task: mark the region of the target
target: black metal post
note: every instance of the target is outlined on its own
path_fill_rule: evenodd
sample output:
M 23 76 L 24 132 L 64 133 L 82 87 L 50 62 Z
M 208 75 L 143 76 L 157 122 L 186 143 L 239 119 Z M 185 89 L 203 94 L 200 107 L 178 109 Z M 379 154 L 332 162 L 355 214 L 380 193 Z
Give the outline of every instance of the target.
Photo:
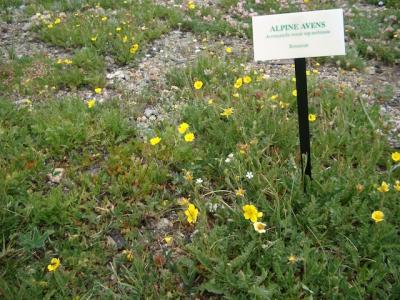
M 304 175 L 308 175 L 312 180 L 311 171 L 311 164 L 310 141 L 309 123 L 308 116 L 309 115 L 308 108 L 307 81 L 306 72 L 306 58 L 295 58 L 295 74 L 296 78 L 297 100 L 298 114 L 299 132 L 301 159 L 302 172 L 303 178 L 304 190 L 306 193 L 306 186 Z M 303 156 L 307 157 L 306 161 L 306 165 L 304 169 L 304 160 Z

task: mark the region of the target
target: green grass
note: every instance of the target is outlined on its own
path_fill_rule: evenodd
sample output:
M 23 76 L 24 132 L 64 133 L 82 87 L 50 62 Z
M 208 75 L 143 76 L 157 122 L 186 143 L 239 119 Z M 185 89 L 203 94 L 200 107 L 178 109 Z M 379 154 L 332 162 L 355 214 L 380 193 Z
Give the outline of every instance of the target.
M 219 16 L 236 5 L 237 1 L 220 1 L 216 10 L 198 5 L 194 9 L 159 6 L 150 1 L 58 1 L 36 0 L 27 4 L 27 14 L 51 10 L 51 29 L 46 22 L 35 28 L 43 41 L 67 49 L 71 55 L 54 59 L 41 55 L 19 58 L 9 48 L 9 59 L 0 61 L 0 266 L 0 299 L 183 299 L 194 298 L 217 299 L 398 299 L 400 295 L 400 269 L 398 229 L 400 220 L 399 195 L 394 186 L 400 178 L 400 169 L 387 142 L 386 129 L 377 105 L 368 106 L 356 92 L 320 79 L 316 71 L 308 75 L 310 112 L 317 117 L 311 124 L 313 180 L 307 180 L 307 194 L 303 190 L 298 135 L 294 72 L 282 80 L 266 79 L 260 67 L 247 68 L 251 56 L 239 54 L 234 44 L 231 55 L 219 44 L 209 46 L 209 51 L 184 68 L 175 68 L 167 72 L 165 89 L 172 87 L 167 101 L 183 104 L 166 119 L 141 132 L 134 121 L 146 104 L 157 105 L 164 92 L 151 86 L 140 95 L 127 99 L 98 102 L 91 108 L 80 98 L 54 98 L 57 90 L 105 87 L 105 56 L 112 56 L 118 64 L 135 64 L 151 41 L 174 29 L 188 30 L 205 37 L 251 34 L 242 27 L 234 28 Z M 348 25 L 355 27 L 347 32 L 356 44 L 340 62 L 342 67 L 363 69 L 365 58 L 379 58 L 390 64 L 397 59 L 396 37 L 379 33 L 389 25 L 387 16 L 399 12 L 390 10 L 366 20 L 359 11 Z M 258 233 L 243 214 L 243 205 L 253 204 L 264 215 L 258 220 L 266 224 L 266 233 Z M 272 9 L 284 11 L 275 1 L 246 1 L 246 8 L 262 12 Z M 189 224 L 182 196 L 195 205 L 199 213 L 195 224 Z M 53 183 L 48 179 L 56 167 L 66 170 L 60 183 Z M 386 214 L 383 221 L 376 224 L 370 217 L 376 209 Z M 48 272 L 51 258 L 60 258 L 61 265 L 55 272 Z M 368 56 L 362 50 L 366 41 L 374 50 L 375 56 Z M 389 99 L 394 92 L 387 86 L 378 99 Z M 252 79 L 237 89 L 233 84 L 246 76 Z M 391 185 L 385 194 L 377 189 L 384 180 Z M 183 121 L 190 125 L 183 135 L 177 128 Z M 187 132 L 195 134 L 194 142 L 185 142 Z M 31 99 L 17 105 L 12 102 L 17 97 Z M 203 81 L 202 89 L 194 90 L 194 82 Z M 228 117 L 220 115 L 230 107 L 234 112 Z M 134 54 L 129 51 L 135 42 L 140 46 Z M 324 7 L 324 3 L 310 2 L 313 8 Z M 154 136 L 161 139 L 155 146 L 149 143 Z M 60 11 L 67 11 L 57 23 Z M 318 69 L 318 65 L 310 64 L 309 69 Z M 209 23 L 207 16 L 216 19 Z
M 0 9 L 4 10 L 10 8 L 16 7 L 22 4 L 23 1 L 21 0 L 0 0 Z
M 399 51 L 400 41 L 398 35 L 400 28 L 397 21 L 400 17 L 400 12 L 395 9 L 389 9 L 384 11 L 379 12 L 375 15 L 356 12 L 355 16 L 348 20 L 348 34 L 353 40 L 355 44 L 355 47 L 362 56 L 368 59 L 377 59 L 389 64 L 393 64 L 400 60 L 400 49 Z M 389 32 L 388 29 L 392 29 Z
M 355 93 L 319 80 L 317 75 L 310 75 L 310 112 L 318 117 L 311 125 L 313 181 L 308 182 L 308 194 L 303 194 L 298 149 L 296 100 L 292 93 L 295 84 L 290 80 L 264 80 L 260 70 L 244 71 L 237 60 L 221 51 L 201 58 L 190 67 L 170 71 L 167 82 L 180 88 L 175 97 L 191 100 L 181 108 L 179 120 L 160 123 L 146 138 L 161 137 L 160 143 L 153 146 L 137 137 L 135 126 L 128 121 L 129 110 L 114 101 L 88 108 L 79 98 L 36 104 L 30 109 L 16 107 L 5 100 L 0 101 L 0 166 L 0 204 L 3 247 L 0 256 L 1 270 L 0 293 L 6 299 L 74 298 L 186 298 L 192 295 L 227 299 L 318 298 L 345 297 L 349 299 L 370 298 L 396 298 L 399 292 L 398 279 L 399 270 L 397 228 L 399 224 L 398 192 L 393 189 L 393 185 L 400 177 L 399 169 L 394 170 L 387 144 L 375 129 L 381 128 L 378 106 L 366 107 Z M 241 207 L 253 203 L 264 215 L 261 220 L 268 227 L 265 234 L 256 233 L 250 221 L 244 218 Z M 184 214 L 185 208 L 177 203 L 180 197 L 186 197 L 200 210 L 196 224 L 189 225 Z M 46 176 L 56 167 L 63 167 L 66 172 L 60 184 L 50 184 Z M 176 129 L 179 122 L 187 122 L 196 138 L 191 144 Z M 109 241 L 114 231 L 120 232 L 126 242 L 118 249 Z M 61 267 L 54 272 L 47 272 L 47 266 L 53 256 L 61 259 Z M 232 83 L 247 74 L 253 81 L 235 90 Z M 381 210 L 386 214 L 383 223 L 373 223 L 371 213 L 375 210 Z M 383 180 L 392 185 L 390 192 L 381 193 L 376 190 Z M 170 218 L 174 227 L 156 228 L 161 218 Z M 227 118 L 219 114 L 228 107 L 233 107 L 233 114 Z M 199 91 L 193 88 L 194 80 L 201 80 L 205 85 Z M 133 260 L 129 261 L 124 250 L 133 251 Z M 246 190 L 243 197 L 234 195 L 239 188 Z M 174 241 L 169 246 L 163 239 L 171 235 Z M 288 261 L 290 254 L 298 257 L 293 264 Z M 246 178 L 247 172 L 253 172 L 253 179 Z M 225 162 L 231 152 L 233 161 Z M 355 189 L 361 184 L 364 190 Z
M 39 27 L 39 34 L 41 39 L 47 42 L 58 46 L 67 48 L 86 47 L 94 49 L 99 55 L 111 55 L 118 64 L 125 64 L 131 61 L 140 53 L 147 43 L 158 38 L 163 34 L 171 30 L 180 21 L 179 17 L 174 10 L 155 5 L 148 1 L 141 3 L 137 1 L 132 4 L 131 8 L 121 11 L 116 15 L 111 16 L 97 11 L 90 11 L 76 12 L 65 19 L 61 20 L 60 24 L 53 24 L 58 16 L 54 16 L 54 20 L 44 21 L 43 25 Z M 136 44 L 140 47 L 136 50 L 132 51 L 130 50 Z M 140 10 L 135 9 L 139 6 L 143 8 Z M 80 25 L 85 23 L 85 27 Z
M 3 95 L 11 95 L 26 96 L 41 99 L 52 97 L 57 90 L 64 89 L 75 90 L 82 87 L 92 88 L 105 86 L 105 67 L 104 62 L 93 49 L 87 48 L 83 48 L 76 51 L 72 57 L 62 57 L 52 60 L 45 56 L 39 55 L 32 57 L 25 56 L 20 58 L 13 58 L 12 60 L 0 62 L 0 87 Z
M 103 10 L 101 4 L 92 9 L 89 4 L 74 12 L 69 14 L 66 18 L 62 17 L 59 24 L 54 23 L 58 16 L 57 12 L 49 19 L 43 18 L 42 24 L 37 27 L 40 39 L 53 45 L 66 48 L 88 47 L 94 49 L 100 56 L 110 55 L 118 64 L 123 65 L 133 62 L 137 57 L 141 57 L 143 51 L 149 43 L 174 29 L 179 29 L 200 34 L 223 35 L 233 35 L 238 31 L 221 18 L 220 14 L 206 8 L 198 8 L 187 12 L 186 7 L 180 9 L 158 5 L 150 1 L 138 1 L 134 0 L 118 6 L 117 14 L 112 14 L 107 10 Z M 207 22 L 203 17 L 213 18 L 215 22 Z M 138 44 L 138 50 L 131 52 L 132 46 Z

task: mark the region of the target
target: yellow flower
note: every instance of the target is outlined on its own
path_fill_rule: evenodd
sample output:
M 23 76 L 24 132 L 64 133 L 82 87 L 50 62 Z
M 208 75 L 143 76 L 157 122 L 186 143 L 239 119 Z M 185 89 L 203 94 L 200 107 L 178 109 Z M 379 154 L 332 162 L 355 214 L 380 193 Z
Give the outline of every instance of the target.
M 52 29 L 54 27 L 53 24 L 48 24 L 48 26 L 46 26 L 50 29 Z
M 235 190 L 235 192 L 236 196 L 240 197 L 244 197 L 245 191 L 241 186 L 239 189 Z
M 96 90 L 94 90 L 96 94 L 101 94 L 102 90 L 102 88 L 98 87 L 96 88 L 94 89 Z
M 188 171 L 186 171 L 184 176 L 185 180 L 189 181 L 187 182 L 192 182 L 193 178 L 193 176 L 192 172 Z
M 375 222 L 376 223 L 380 222 L 384 220 L 384 214 L 383 212 L 378 210 L 379 211 L 374 211 L 371 216 L 371 217 Z
M 253 225 L 255 230 L 259 233 L 264 233 L 266 232 L 265 227 L 266 229 L 266 224 L 261 222 L 254 222 Z
M 315 122 L 316 120 L 316 115 L 314 114 L 309 114 L 308 117 L 309 122 Z
M 64 64 L 68 65 L 73 63 L 73 61 L 69 59 L 65 59 L 64 62 Z
M 59 259 L 57 258 L 52 258 L 49 265 L 47 267 L 48 271 L 52 272 L 56 270 L 60 265 L 61 264 Z
M 398 180 L 396 180 L 394 185 L 394 189 L 399 192 L 400 192 L 400 181 Z
M 317 69 L 313 69 L 313 73 L 316 74 L 320 73 L 319 72 Z
M 96 102 L 96 100 L 94 99 L 90 99 L 87 103 L 88 108 L 90 109 L 94 107 Z
M 95 37 L 91 37 L 91 41 L 94 42 L 97 40 L 97 36 L 93 36 Z
M 293 264 L 297 262 L 298 258 L 296 256 L 292 255 L 291 254 L 288 258 L 288 262 L 291 264 Z
M 242 86 L 243 82 L 243 80 L 244 79 L 240 78 L 238 79 L 237 79 L 234 85 L 235 88 L 238 89 Z
M 186 206 L 189 205 L 189 200 L 187 198 L 183 197 L 182 197 L 178 199 L 178 204 L 182 206 Z
M 292 82 L 296 82 L 296 77 L 292 77 L 291 81 L 292 79 Z
M 246 85 L 247 84 L 251 83 L 252 80 L 250 76 L 245 76 L 243 77 L 243 81 Z
M 171 245 L 173 241 L 173 237 L 171 236 L 167 236 L 164 238 L 164 242 L 165 241 L 167 245 Z
M 108 17 L 107 19 L 107 16 L 103 16 L 101 19 L 101 21 L 104 21 L 102 22 L 107 21 Z
M 184 122 L 182 123 L 178 126 L 178 130 L 180 134 L 184 134 L 187 130 L 189 128 L 189 124 Z
M 123 250 L 123 252 L 122 252 L 126 257 L 126 258 L 129 262 L 133 261 L 133 256 L 134 258 L 132 250 Z
M 121 27 L 117 27 L 116 30 L 118 32 L 122 30 L 122 28 Z
M 391 157 L 394 162 L 396 162 L 400 161 L 400 152 L 395 152 L 391 154 Z
M 274 95 L 272 95 L 270 99 L 273 101 L 275 101 L 278 97 L 278 95 L 276 94 Z
M 309 0 L 304 0 L 304 3 L 309 3 Z
M 136 42 L 135 45 L 134 43 L 130 49 L 130 53 L 132 54 L 134 54 L 138 51 L 139 47 L 139 46 Z
M 189 1 L 187 7 L 191 10 L 195 9 L 196 7 L 195 3 L 193 1 Z
M 161 140 L 161 138 L 157 136 L 158 137 L 154 137 L 150 139 L 150 144 L 154 146 L 158 144 Z
M 289 103 L 284 102 L 280 101 L 279 104 L 279 105 L 281 109 L 285 109 L 289 107 Z
M 384 181 L 380 184 L 382 185 L 378 187 L 377 190 L 382 193 L 388 192 L 389 190 L 389 185 Z
M 238 144 L 237 147 L 239 151 L 240 154 L 247 154 L 249 151 L 249 145 L 247 144 Z
M 231 52 L 232 54 L 232 48 L 230 47 L 226 47 L 225 49 L 226 53 L 230 54 Z
M 247 204 L 242 207 L 245 219 L 251 219 L 249 220 L 253 223 L 257 222 L 258 218 L 260 218 L 264 215 L 263 214 L 262 212 L 258 212 L 257 208 L 253 205 L 249 205 Z
M 203 82 L 199 80 L 198 80 L 194 82 L 194 85 L 193 85 L 196 90 L 200 90 L 202 88 L 203 84 Z
M 232 94 L 233 97 L 238 98 L 239 98 L 240 94 L 239 96 L 239 93 L 235 92 L 237 93 Z
M 306 73 L 307 76 L 310 76 L 311 75 L 311 71 L 309 70 L 307 70 Z
M 222 116 L 226 116 L 227 118 L 233 114 L 234 109 L 231 107 L 225 109 L 224 110 L 222 113 L 219 114 Z
M 193 204 L 189 204 L 188 209 L 184 212 L 187 218 L 187 221 L 190 223 L 196 223 L 198 215 L 198 210 Z
M 190 132 L 186 134 L 185 133 L 184 139 L 186 142 L 190 142 L 194 141 L 195 137 L 196 136 L 192 133 Z
M 364 185 L 360 184 L 357 184 L 356 187 L 357 192 L 360 193 L 364 190 Z
M 56 25 L 61 23 L 61 19 L 60 18 L 56 18 L 54 22 L 55 26 Z
M 58 64 L 62 64 L 63 63 L 62 59 L 58 59 L 56 63 Z
M 297 97 L 297 90 L 293 90 L 292 93 L 293 96 Z
M 208 105 L 210 105 L 214 104 L 214 100 L 213 99 L 209 99 L 208 101 Z
M 126 34 L 122 39 L 123 43 L 126 43 L 128 41 L 128 37 Z

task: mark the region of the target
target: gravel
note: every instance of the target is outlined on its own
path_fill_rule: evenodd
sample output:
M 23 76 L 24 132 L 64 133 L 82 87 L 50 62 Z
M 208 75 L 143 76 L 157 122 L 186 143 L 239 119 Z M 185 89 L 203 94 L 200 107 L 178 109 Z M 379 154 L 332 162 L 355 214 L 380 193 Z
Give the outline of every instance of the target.
M 175 87 L 167 87 L 165 76 L 167 72 L 176 67 L 184 66 L 191 63 L 204 52 L 210 49 L 220 48 L 224 45 L 232 45 L 235 55 L 242 55 L 251 56 L 252 45 L 250 41 L 238 38 L 232 38 L 224 37 L 217 40 L 204 42 L 197 36 L 189 32 L 183 32 L 176 30 L 164 35 L 159 39 L 148 45 L 142 58 L 137 64 L 120 67 L 116 65 L 111 57 L 106 57 L 107 71 L 106 77 L 107 83 L 102 95 L 94 95 L 92 90 L 84 89 L 76 91 L 60 90 L 55 97 L 63 97 L 68 96 L 79 97 L 85 100 L 95 97 L 98 103 L 112 98 L 127 99 L 134 104 L 139 95 L 147 88 L 157 92 L 160 96 L 157 102 L 151 106 L 145 106 L 142 115 L 136 118 L 139 129 L 143 129 L 143 135 L 147 134 L 155 123 L 166 118 L 174 118 L 174 112 L 182 103 L 172 102 Z M 376 61 L 369 61 L 367 68 L 364 72 L 345 71 L 333 64 L 322 65 L 318 69 L 319 73 L 318 78 L 331 80 L 339 85 L 348 86 L 366 97 L 367 104 L 379 103 L 382 108 L 381 112 L 391 128 L 389 138 L 391 145 L 395 148 L 400 148 L 400 65 L 395 65 L 391 67 Z M 38 20 L 37 16 L 26 19 L 23 12 L 25 8 L 21 7 L 14 10 L 14 21 L 10 23 L 0 22 L 0 54 L 4 60 L 9 59 L 11 48 L 17 57 L 34 55 L 41 53 L 51 58 L 71 56 L 71 52 L 65 49 L 51 46 L 38 40 L 31 30 Z M 247 69 L 255 68 L 264 69 L 267 77 L 275 79 L 294 77 L 294 69 L 291 60 L 283 60 L 260 63 L 249 62 L 245 65 Z M 242 17 L 254 13 L 246 10 L 242 0 L 224 17 L 229 20 L 230 14 Z M 376 96 L 379 92 L 383 92 L 386 87 L 391 87 L 396 95 L 390 101 L 384 102 Z M 357 5 L 357 9 L 372 10 L 385 9 L 375 6 Z M 218 9 L 215 1 L 195 1 L 203 4 Z M 167 5 L 172 5 L 170 1 L 157 1 Z M 351 13 L 351 8 L 344 8 L 347 14 Z M 45 18 L 50 14 L 43 12 Z M 22 99 L 12 99 L 18 101 Z

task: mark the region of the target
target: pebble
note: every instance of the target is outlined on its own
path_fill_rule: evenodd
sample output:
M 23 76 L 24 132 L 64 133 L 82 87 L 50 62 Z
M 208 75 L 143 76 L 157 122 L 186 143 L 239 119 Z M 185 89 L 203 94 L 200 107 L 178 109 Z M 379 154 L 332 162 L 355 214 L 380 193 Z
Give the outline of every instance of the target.
M 110 232 L 107 239 L 109 244 L 119 250 L 121 250 L 125 247 L 126 243 L 125 239 L 124 238 L 120 232 L 116 229 L 114 229 L 110 231 Z
M 166 231 L 173 227 L 173 225 L 171 221 L 169 219 L 165 218 L 161 218 L 157 224 L 156 227 L 159 231 L 160 230 Z
M 146 108 L 144 112 L 144 116 L 148 118 L 152 117 L 150 116 L 155 116 L 157 115 L 157 111 L 155 109 L 151 108 Z
M 64 168 L 55 168 L 51 173 L 47 174 L 48 180 L 52 183 L 54 183 L 59 184 L 64 176 L 65 170 Z
M 193 33 L 176 30 L 164 35 L 150 44 L 147 48 L 148 56 L 143 58 L 134 66 L 130 65 L 121 67 L 117 65 L 111 56 L 106 56 L 105 60 L 108 72 L 106 76 L 110 87 L 100 100 L 105 101 L 110 98 L 118 98 L 127 93 L 131 95 L 139 94 L 150 85 L 152 90 L 159 90 L 166 89 L 165 74 L 170 70 L 178 66 L 184 66 L 197 58 L 202 49 L 215 52 L 227 45 L 233 45 L 234 53 L 247 55 L 244 50 L 251 49 L 251 41 L 233 37 L 222 37 L 216 41 L 211 40 L 206 44 Z M 72 53 L 65 49 L 54 47 L 36 40 L 31 29 L 40 22 L 39 15 L 34 15 L 26 20 L 26 12 L 18 10 L 12 23 L 8 24 L 0 21 L 0 42 L 3 46 L 2 50 L 14 46 L 17 57 L 26 56 L 31 56 L 39 52 L 45 53 L 49 58 L 70 57 Z M 357 72 L 339 72 L 340 68 L 330 65 L 320 66 L 318 78 L 331 80 L 340 84 L 345 83 L 359 92 L 364 93 L 369 89 L 378 90 L 387 82 L 396 88 L 393 77 L 399 76 L 393 68 L 382 66 L 379 61 L 376 67 L 370 65 L 366 70 L 365 74 Z M 173 108 L 177 100 L 171 103 L 171 97 L 161 95 L 154 107 L 146 107 L 142 117 L 137 118 L 137 126 L 147 131 L 154 121 L 162 119 L 174 119 L 177 110 Z M 289 66 L 294 62 L 290 60 L 277 62 L 274 65 L 270 63 L 255 64 L 251 61 L 246 64 L 247 69 L 262 67 L 265 71 L 264 78 L 286 78 L 294 73 L 294 69 Z M 241 3 L 227 14 L 225 20 L 235 26 L 242 26 L 241 22 L 231 17 L 234 12 L 239 16 L 249 16 L 253 13 Z M 92 91 L 82 89 L 73 92 L 66 90 L 59 91 L 56 96 L 76 96 L 85 99 L 92 96 Z M 397 120 L 400 113 L 399 104 L 387 112 L 393 120 Z M 355 10 L 370 11 L 374 9 L 378 12 L 378 8 L 365 4 L 357 4 Z M 89 10 L 96 14 L 117 14 L 116 10 L 111 11 L 98 8 Z M 209 7 L 217 7 L 217 1 L 206 1 L 202 5 Z M 41 14 L 45 19 L 51 19 L 51 13 L 44 10 Z M 390 24 L 397 22 L 397 17 L 393 15 L 388 17 Z M 163 5 L 169 5 L 167 0 L 158 0 L 157 2 Z M 349 16 L 353 13 L 346 6 L 345 13 Z M 0 55 L 7 59 L 7 51 L 3 50 Z M 358 82 L 356 76 L 360 76 L 364 79 L 362 83 Z M 393 26 L 387 26 L 386 31 L 391 32 Z M 58 16 L 65 18 L 65 14 L 61 12 Z M 172 87 L 167 87 L 173 95 Z M 385 2 L 381 1 L 379 5 L 383 6 Z M 368 52 L 374 49 L 368 47 Z
M 108 73 L 106 76 L 106 78 L 110 80 L 114 79 L 121 80 L 129 80 L 129 75 L 125 72 L 122 70 L 116 70 L 116 71 L 112 73 Z

